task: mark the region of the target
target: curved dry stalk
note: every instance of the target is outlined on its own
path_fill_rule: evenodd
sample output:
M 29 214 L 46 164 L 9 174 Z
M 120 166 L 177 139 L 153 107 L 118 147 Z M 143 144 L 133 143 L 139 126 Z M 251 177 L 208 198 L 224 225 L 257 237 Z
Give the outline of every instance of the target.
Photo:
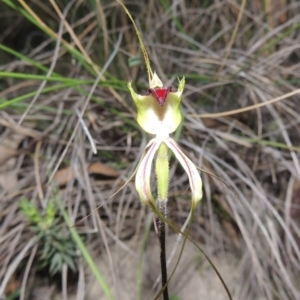
M 300 93 L 300 89 L 296 89 L 296 90 L 278 97 L 268 100 L 264 102 L 251 105 L 247 107 L 233 110 L 219 113 L 199 114 L 187 114 L 187 116 L 203 118 L 216 118 L 221 117 L 228 116 L 241 113 L 255 109 L 266 106 L 267 105 L 272 104 L 281 100 L 291 97 Z

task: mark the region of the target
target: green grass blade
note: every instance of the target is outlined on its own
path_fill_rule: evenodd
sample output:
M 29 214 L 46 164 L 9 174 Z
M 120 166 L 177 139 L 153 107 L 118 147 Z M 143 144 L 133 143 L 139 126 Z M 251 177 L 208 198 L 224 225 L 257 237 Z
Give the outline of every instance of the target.
M 81 252 L 84 258 L 85 259 L 96 278 L 99 284 L 102 288 L 107 298 L 107 299 L 112 300 L 114 299 L 113 295 L 109 287 L 105 281 L 102 275 L 98 269 L 97 266 L 94 261 L 88 250 L 84 244 L 80 236 L 75 228 L 71 222 L 69 216 L 64 208 L 61 200 L 57 194 L 56 196 L 56 202 L 60 209 L 65 221 L 69 227 L 69 229 L 71 233 L 73 238 Z
M 4 100 L 0 99 L 0 110 L 10 106 L 13 104 L 14 104 L 29 98 L 35 96 L 36 92 L 37 91 L 34 91 L 20 96 L 10 100 Z M 73 83 L 68 83 L 66 84 L 56 85 L 49 87 L 45 88 L 40 92 L 43 93 L 48 93 L 57 90 L 72 86 L 75 84 Z

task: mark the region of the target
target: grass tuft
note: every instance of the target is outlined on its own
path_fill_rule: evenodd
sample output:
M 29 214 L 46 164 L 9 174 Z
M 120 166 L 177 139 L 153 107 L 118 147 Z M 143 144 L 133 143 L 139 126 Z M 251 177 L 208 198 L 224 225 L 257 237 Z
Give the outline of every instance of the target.
M 141 207 L 132 182 L 116 197 L 105 201 L 124 184 L 136 166 L 148 139 L 136 124 L 134 107 L 127 90 L 127 81 L 132 80 L 139 92 L 146 93 L 147 71 L 142 62 L 143 55 L 130 20 L 117 1 L 73 1 L 69 5 L 63 0 L 40 1 L 24 1 L 0 0 L 0 260 L 0 297 L 5 296 L 9 299 L 33 299 L 40 287 L 54 288 L 52 298 L 77 294 L 78 299 L 92 299 L 92 279 L 97 277 L 98 299 L 142 299 L 143 295 L 157 295 L 160 291 L 155 284 L 158 276 L 153 270 L 147 276 L 151 231 L 148 211 Z M 185 119 L 175 137 L 185 153 L 202 168 L 218 176 L 214 178 L 203 172 L 204 200 L 196 213 L 190 236 L 212 259 L 216 268 L 230 256 L 233 260 L 227 273 L 235 276 L 226 283 L 234 299 L 298 299 L 300 282 L 299 220 L 300 212 L 299 114 L 300 64 L 299 33 L 300 1 L 201 1 L 129 1 L 124 1 L 143 37 L 153 69 L 166 85 L 177 86 L 177 78 L 185 75 L 186 85 L 182 110 Z M 59 262 L 63 264 L 54 277 L 36 272 L 39 265 L 36 235 L 29 227 L 29 222 L 19 204 L 25 197 L 41 215 L 45 212 L 55 193 L 59 202 L 60 211 L 64 218 L 58 218 L 57 228 L 67 228 L 70 243 L 86 258 Z M 188 179 L 177 165 L 171 164 L 170 194 L 168 219 L 179 228 L 185 223 L 189 213 Z M 198 295 L 204 288 L 200 283 L 186 294 L 184 287 L 191 287 L 181 273 L 175 272 L 170 283 L 170 291 L 174 290 L 174 299 L 188 299 L 188 294 Z M 83 129 L 79 125 L 77 110 L 82 114 L 82 118 L 95 142 L 97 152 L 95 156 Z M 202 272 L 210 278 L 203 264 L 193 262 L 185 271 L 192 270 L 190 281 Z M 137 268 L 126 265 L 126 276 L 120 276 L 129 257 L 138 262 Z M 72 228 L 98 206 L 99 210 Z M 79 275 L 72 279 L 71 271 L 73 264 Z M 221 288 L 220 299 L 227 299 L 226 292 Z M 133 280 L 133 292 L 125 287 Z M 205 299 L 215 298 L 208 291 Z M 226 181 L 230 189 L 216 178 Z M 64 178 L 60 183 L 57 173 Z M 219 290 L 214 285 L 209 290 Z

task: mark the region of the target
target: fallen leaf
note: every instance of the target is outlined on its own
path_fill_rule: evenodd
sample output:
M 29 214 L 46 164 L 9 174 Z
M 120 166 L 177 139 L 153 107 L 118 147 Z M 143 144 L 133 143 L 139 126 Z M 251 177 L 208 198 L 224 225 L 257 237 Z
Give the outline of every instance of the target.
M 69 181 L 73 180 L 75 175 L 74 172 L 71 167 L 68 167 L 61 169 L 57 171 L 54 177 L 54 182 L 60 186 L 66 185 Z
M 89 174 L 98 174 L 107 176 L 111 177 L 115 177 L 119 176 L 119 173 L 114 169 L 106 165 L 99 162 L 96 162 L 89 165 L 88 170 Z
M 115 177 L 119 176 L 119 173 L 114 169 L 106 165 L 99 162 L 93 162 L 95 163 L 91 163 L 88 167 L 88 173 L 91 174 L 95 174 L 102 175 L 110 177 Z M 54 177 L 54 181 L 60 186 L 66 185 L 68 182 L 75 179 L 75 173 L 70 166 L 62 169 L 58 170 Z

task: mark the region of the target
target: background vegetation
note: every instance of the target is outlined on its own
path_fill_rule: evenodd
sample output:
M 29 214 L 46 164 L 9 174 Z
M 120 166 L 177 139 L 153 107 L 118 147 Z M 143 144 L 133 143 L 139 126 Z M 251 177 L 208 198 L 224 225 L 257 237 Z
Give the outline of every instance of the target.
M 147 76 L 138 42 L 130 21 L 116 1 L 98 0 L 74 0 L 24 1 L 0 0 L 0 296 L 10 299 L 47 299 L 66 299 L 72 295 L 78 299 L 96 299 L 90 296 L 89 283 L 96 275 L 99 292 L 96 298 L 112 299 L 112 294 L 118 299 L 146 298 L 145 287 L 152 287 L 159 273 L 158 269 L 146 276 L 142 265 L 150 265 L 146 255 L 153 230 L 151 212 L 141 206 L 132 182 L 116 197 L 106 201 L 130 177 L 148 140 L 135 121 L 135 109 L 127 89 L 127 81 L 132 80 L 141 94 L 147 90 Z M 177 77 L 185 76 L 187 82 L 182 105 L 184 121 L 176 136 L 181 147 L 195 163 L 228 183 L 232 190 L 215 178 L 203 173 L 204 197 L 196 216 L 191 235 L 194 241 L 202 245 L 218 266 L 233 259 L 228 272 L 222 274 L 235 299 L 299 299 L 300 242 L 300 166 L 299 162 L 300 62 L 300 2 L 295 0 L 253 1 L 220 0 L 212 1 L 143 1 L 124 1 L 140 28 L 155 70 L 166 85 L 177 86 Z M 190 206 L 187 177 L 175 161 L 171 161 L 170 204 L 169 218 L 178 226 L 182 226 L 187 218 Z M 83 120 L 96 143 L 97 155 L 93 153 L 87 134 L 79 120 Z M 203 268 L 204 258 L 193 259 L 194 275 L 207 270 Z M 137 291 L 125 288 L 133 271 Z M 188 270 L 184 269 L 176 272 L 179 283 Z M 138 262 L 137 268 L 125 262 L 129 256 Z M 192 294 L 206 288 L 200 284 L 188 292 Z M 124 251 L 116 257 L 111 253 L 115 246 Z M 105 257 L 105 261 L 98 266 L 95 259 Z M 102 274 L 104 270 L 109 270 L 112 280 Z M 220 297 L 207 299 L 227 299 L 224 290 Z M 100 204 L 100 209 L 85 219 Z M 240 108 L 237 114 L 229 112 Z M 83 222 L 70 227 L 84 218 Z M 189 299 L 183 294 L 180 299 Z M 235 277 L 229 280 L 231 272 Z

